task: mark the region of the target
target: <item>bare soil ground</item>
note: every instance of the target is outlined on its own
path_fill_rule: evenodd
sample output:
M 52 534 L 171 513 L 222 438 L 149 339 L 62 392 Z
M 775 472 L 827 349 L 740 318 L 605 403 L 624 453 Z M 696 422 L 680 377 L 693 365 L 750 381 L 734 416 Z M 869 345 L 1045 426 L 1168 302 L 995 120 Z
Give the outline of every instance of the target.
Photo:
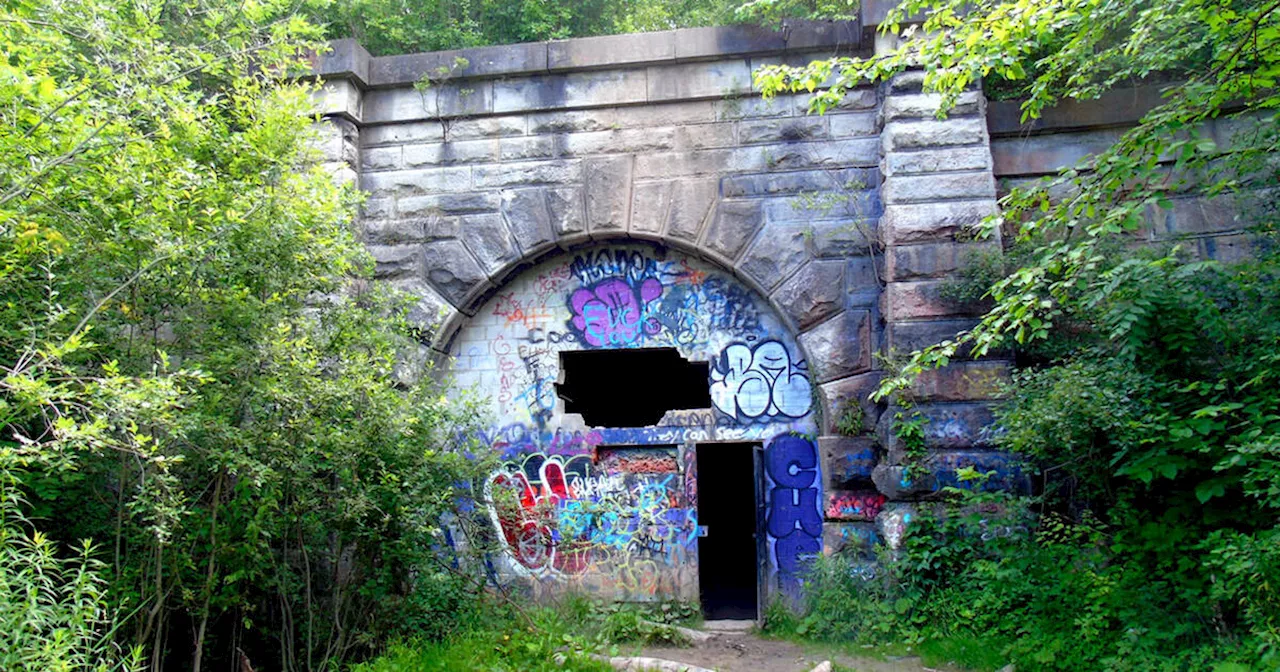
M 751 633 L 738 634 L 722 634 L 711 640 L 682 648 L 650 647 L 644 649 L 636 655 L 665 659 L 725 672 L 807 672 L 825 660 L 858 672 L 960 672 L 955 668 L 936 668 L 923 666 L 918 659 L 882 660 L 873 658 L 852 656 L 834 649 L 763 638 Z

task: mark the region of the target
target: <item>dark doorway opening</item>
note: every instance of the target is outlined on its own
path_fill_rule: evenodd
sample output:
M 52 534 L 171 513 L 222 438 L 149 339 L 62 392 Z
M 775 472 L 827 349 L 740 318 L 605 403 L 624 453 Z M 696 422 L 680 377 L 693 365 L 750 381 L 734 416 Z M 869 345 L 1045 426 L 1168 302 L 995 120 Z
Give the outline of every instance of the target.
M 563 382 L 556 384 L 557 395 L 565 401 L 565 413 L 581 413 L 587 425 L 601 427 L 642 427 L 656 424 L 668 410 L 699 409 L 711 407 L 708 362 L 688 362 L 673 348 L 567 351 L 559 353 Z
M 706 532 L 698 539 L 700 596 L 704 617 L 709 620 L 732 619 L 756 619 L 758 607 L 758 571 L 763 561 L 758 555 L 758 500 L 754 444 L 701 444 L 696 447 L 698 523 Z

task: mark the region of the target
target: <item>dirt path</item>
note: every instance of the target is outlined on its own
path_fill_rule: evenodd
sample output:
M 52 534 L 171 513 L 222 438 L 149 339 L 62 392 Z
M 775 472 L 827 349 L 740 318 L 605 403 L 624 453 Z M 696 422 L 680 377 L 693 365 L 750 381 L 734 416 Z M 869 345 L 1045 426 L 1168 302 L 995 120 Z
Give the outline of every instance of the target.
M 912 658 L 890 661 L 850 656 L 835 650 L 815 645 L 802 646 L 791 642 L 761 638 L 751 633 L 737 634 L 722 634 L 708 641 L 683 648 L 648 647 L 642 650 L 639 655 L 681 662 L 724 672 L 807 672 L 822 661 L 827 660 L 857 672 L 953 672 L 954 668 L 935 668 L 923 666 L 918 659 Z

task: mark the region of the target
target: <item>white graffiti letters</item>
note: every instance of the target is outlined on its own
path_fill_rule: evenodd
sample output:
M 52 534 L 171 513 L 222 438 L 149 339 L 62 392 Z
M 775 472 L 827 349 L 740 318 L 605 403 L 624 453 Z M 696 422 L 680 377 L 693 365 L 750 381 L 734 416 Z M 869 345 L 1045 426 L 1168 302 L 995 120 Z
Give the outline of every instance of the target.
M 810 384 L 803 363 L 793 363 L 786 346 L 776 340 L 771 339 L 760 342 L 753 347 L 738 342 L 726 347 L 715 361 L 711 373 L 712 378 L 711 395 L 713 404 L 723 413 L 741 420 L 767 420 L 778 415 L 796 419 L 809 413 L 812 401 Z

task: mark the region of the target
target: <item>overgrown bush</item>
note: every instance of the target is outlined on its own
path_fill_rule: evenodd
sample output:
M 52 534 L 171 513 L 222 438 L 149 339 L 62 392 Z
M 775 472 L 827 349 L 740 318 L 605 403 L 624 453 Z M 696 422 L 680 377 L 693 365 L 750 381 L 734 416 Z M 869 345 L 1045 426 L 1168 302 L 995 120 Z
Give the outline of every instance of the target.
M 104 564 L 94 558 L 94 549 L 85 541 L 74 560 L 61 558 L 55 544 L 46 536 L 33 528 L 22 513 L 16 478 L 12 470 L 12 454 L 0 447 L 0 670 L 47 670 L 51 672 L 129 672 L 142 667 L 142 650 L 123 651 L 113 638 L 116 619 L 106 595 L 107 582 L 103 575 Z
M 438 637 L 450 630 L 480 589 L 467 575 L 469 564 L 455 565 L 442 522 L 448 512 L 467 525 L 467 483 L 490 465 L 463 455 L 473 415 L 465 399 L 447 397 L 426 368 L 405 366 L 428 355 L 403 297 L 367 282 L 373 266 L 351 227 L 356 194 L 315 164 L 311 86 L 294 80 L 322 32 L 296 15 L 293 3 L 188 2 L 152 5 L 73 0 L 8 4 L 0 9 L 0 35 L 5 47 L 0 125 L 0 447 L 18 459 L 30 513 L 55 547 L 93 540 L 109 605 L 120 610 L 119 641 L 142 647 L 151 669 L 253 666 L 284 670 L 326 669 L 376 651 L 392 636 Z

